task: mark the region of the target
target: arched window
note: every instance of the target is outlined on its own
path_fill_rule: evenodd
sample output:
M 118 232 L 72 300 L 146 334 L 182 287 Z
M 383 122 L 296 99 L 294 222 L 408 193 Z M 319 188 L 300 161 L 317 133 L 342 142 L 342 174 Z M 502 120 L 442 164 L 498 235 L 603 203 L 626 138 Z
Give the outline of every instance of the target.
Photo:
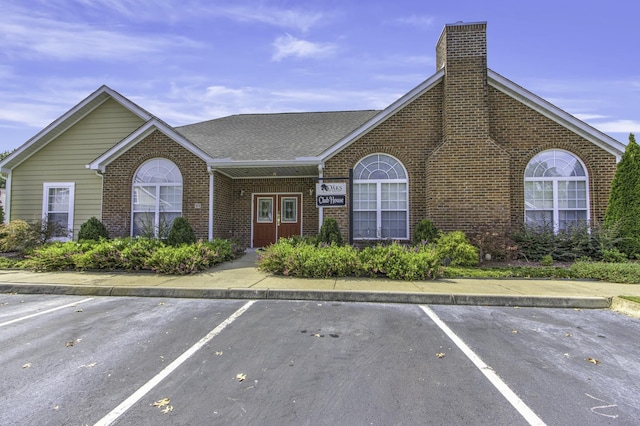
M 362 159 L 354 168 L 353 201 L 353 224 L 354 228 L 353 235 L 355 239 L 408 239 L 408 183 L 406 169 L 397 159 L 385 154 L 373 154 Z
M 525 220 L 527 224 L 538 226 L 552 226 L 555 232 L 566 229 L 581 222 L 589 221 L 588 182 L 586 170 L 581 161 L 571 153 L 561 150 L 548 150 L 538 154 L 530 161 L 525 170 L 524 186 L 525 206 Z
M 182 176 L 177 166 L 169 160 L 162 158 L 154 158 L 142 164 L 134 176 L 132 192 L 132 236 L 145 236 L 166 237 L 173 221 L 177 217 L 181 216 L 182 210 Z

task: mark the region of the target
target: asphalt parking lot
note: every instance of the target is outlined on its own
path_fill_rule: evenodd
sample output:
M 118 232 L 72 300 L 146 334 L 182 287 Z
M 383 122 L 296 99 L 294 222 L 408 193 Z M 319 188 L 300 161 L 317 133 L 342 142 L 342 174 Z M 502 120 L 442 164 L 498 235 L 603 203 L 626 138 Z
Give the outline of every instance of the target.
M 326 302 L 212 300 L 21 295 L 0 295 L 0 358 L 2 362 L 0 425 L 136 424 L 148 425 L 199 424 L 336 425 L 445 424 L 449 425 L 524 424 L 636 425 L 640 423 L 640 394 L 639 321 L 608 310 L 549 309 Z

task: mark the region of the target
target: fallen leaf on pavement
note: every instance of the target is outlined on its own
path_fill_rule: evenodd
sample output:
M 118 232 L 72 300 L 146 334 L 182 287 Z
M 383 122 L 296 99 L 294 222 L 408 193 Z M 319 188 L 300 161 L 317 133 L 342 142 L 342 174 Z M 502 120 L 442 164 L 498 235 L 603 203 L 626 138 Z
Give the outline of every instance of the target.
M 70 347 L 74 346 L 74 341 L 69 341 L 65 343 L 65 347 Z
M 570 333 L 566 333 L 565 336 L 568 337 L 572 337 L 572 334 Z
M 153 406 L 160 407 L 164 407 L 169 405 L 170 401 L 170 399 L 168 398 L 164 398 L 162 399 L 157 401 L 152 404 Z
M 164 413 L 162 414 L 166 414 L 173 411 L 173 406 L 166 406 L 165 408 L 161 410 Z
M 78 368 L 91 368 L 96 366 L 97 364 L 97 362 L 93 362 L 93 363 L 82 365 Z
M 441 352 L 439 353 L 437 353 L 436 356 L 438 358 L 444 358 L 445 354 Z
M 513 334 L 517 334 L 518 332 L 519 331 L 515 329 L 513 330 L 512 331 Z
M 244 381 L 246 378 L 246 374 L 240 373 L 238 373 L 236 377 L 236 379 L 240 382 Z
M 219 356 L 223 355 L 223 351 L 217 351 L 216 350 L 215 355 Z
M 22 366 L 23 369 L 28 368 L 33 364 L 31 363 L 27 363 Z
M 600 363 L 600 361 L 596 359 L 590 357 L 586 359 L 587 361 L 596 365 Z

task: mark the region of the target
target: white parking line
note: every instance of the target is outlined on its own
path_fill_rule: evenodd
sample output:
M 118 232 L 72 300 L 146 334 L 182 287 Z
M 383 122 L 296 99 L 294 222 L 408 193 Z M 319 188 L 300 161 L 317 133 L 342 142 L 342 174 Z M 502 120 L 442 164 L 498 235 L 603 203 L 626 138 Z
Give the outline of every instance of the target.
M 93 300 L 95 298 L 88 298 L 82 300 L 54 308 L 43 311 L 29 315 L 12 320 L 0 324 L 0 328 L 1 327 L 14 323 L 24 320 L 42 315 L 70 307 Z
M 239 317 L 256 301 L 249 301 L 219 325 L 177 358 L 154 377 L 146 383 L 119 405 L 95 424 L 95 426 L 106 426 L 110 425 L 114 422 L 123 414 L 183 363 Z
M 480 357 L 441 320 L 433 310 L 426 306 L 422 305 L 420 307 L 456 345 L 474 364 L 489 380 L 496 388 L 511 404 L 523 417 L 530 425 L 542 426 L 546 424 L 516 395 L 491 367 L 486 364 Z

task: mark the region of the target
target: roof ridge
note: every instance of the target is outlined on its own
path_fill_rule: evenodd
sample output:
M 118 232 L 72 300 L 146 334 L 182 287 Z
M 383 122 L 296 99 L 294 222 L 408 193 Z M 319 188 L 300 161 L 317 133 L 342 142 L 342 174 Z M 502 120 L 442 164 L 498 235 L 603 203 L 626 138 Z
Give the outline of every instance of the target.
M 297 111 L 283 112 L 261 113 L 246 113 L 234 114 L 197 122 L 173 127 L 176 129 L 207 123 L 214 121 L 236 117 L 260 117 L 273 116 L 296 115 L 326 114 L 362 113 L 382 112 L 382 109 L 362 109 L 360 110 L 346 110 L 324 111 Z

